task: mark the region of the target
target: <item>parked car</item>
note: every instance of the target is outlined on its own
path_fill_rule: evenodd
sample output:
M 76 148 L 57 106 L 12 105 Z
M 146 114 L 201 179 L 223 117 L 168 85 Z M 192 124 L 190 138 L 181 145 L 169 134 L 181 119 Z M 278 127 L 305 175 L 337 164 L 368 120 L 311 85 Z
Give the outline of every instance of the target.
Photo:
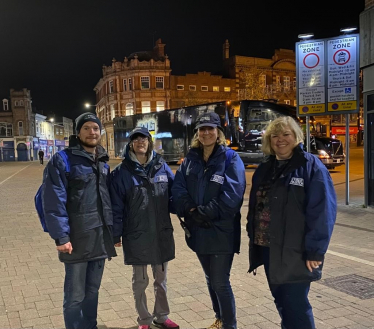
M 328 169 L 335 169 L 335 167 L 345 164 L 345 156 L 343 148 L 343 143 L 339 140 L 328 137 L 310 136 L 310 153 L 317 155 L 319 159 L 323 162 Z

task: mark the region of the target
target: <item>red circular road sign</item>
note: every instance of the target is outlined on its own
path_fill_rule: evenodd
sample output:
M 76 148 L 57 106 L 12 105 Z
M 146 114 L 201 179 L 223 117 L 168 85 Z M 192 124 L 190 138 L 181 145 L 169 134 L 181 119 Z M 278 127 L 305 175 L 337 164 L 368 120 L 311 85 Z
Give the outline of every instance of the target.
M 344 65 L 348 63 L 351 57 L 350 53 L 349 51 L 345 49 L 341 49 L 341 50 L 336 51 L 333 56 L 333 61 L 338 65 Z
M 307 55 L 306 55 L 303 60 L 303 63 L 305 67 L 311 69 L 315 67 L 319 64 L 320 60 L 319 56 L 315 53 L 311 53 Z M 313 57 L 308 57 L 310 56 L 312 56 Z M 307 59 L 308 58 L 308 61 Z

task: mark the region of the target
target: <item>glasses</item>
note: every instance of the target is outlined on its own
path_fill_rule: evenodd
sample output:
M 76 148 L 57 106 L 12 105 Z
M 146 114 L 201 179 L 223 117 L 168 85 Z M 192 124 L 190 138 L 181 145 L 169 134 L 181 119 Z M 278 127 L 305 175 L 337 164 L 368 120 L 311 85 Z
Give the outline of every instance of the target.
M 141 143 L 139 142 L 143 143 L 149 140 L 148 139 L 147 137 L 138 137 L 132 140 L 134 141 L 132 142 L 137 143 Z

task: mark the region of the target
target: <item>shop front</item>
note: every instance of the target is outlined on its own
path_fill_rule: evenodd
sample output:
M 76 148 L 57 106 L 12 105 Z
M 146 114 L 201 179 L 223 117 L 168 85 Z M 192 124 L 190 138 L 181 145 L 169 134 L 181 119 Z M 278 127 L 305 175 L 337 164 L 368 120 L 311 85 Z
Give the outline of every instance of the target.
M 61 150 L 65 149 L 66 146 L 64 145 L 66 144 L 65 141 L 66 140 L 55 140 L 55 152 L 61 151 Z
M 0 155 L 1 161 L 15 161 L 15 155 L 14 144 L 14 140 L 7 140 L 3 139 L 0 149 Z

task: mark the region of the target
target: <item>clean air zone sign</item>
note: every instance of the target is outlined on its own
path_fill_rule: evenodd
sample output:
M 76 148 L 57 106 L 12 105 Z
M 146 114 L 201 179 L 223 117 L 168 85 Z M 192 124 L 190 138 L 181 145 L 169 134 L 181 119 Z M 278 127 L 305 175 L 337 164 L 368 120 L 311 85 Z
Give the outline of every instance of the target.
M 358 35 L 348 35 L 347 37 L 343 36 L 330 39 L 317 40 L 300 42 L 296 44 L 296 58 L 297 64 L 296 71 L 298 91 L 297 95 L 298 105 L 298 112 L 300 116 L 311 115 L 328 115 L 334 113 L 357 113 L 359 109 L 359 91 L 358 78 L 359 74 L 358 51 Z

